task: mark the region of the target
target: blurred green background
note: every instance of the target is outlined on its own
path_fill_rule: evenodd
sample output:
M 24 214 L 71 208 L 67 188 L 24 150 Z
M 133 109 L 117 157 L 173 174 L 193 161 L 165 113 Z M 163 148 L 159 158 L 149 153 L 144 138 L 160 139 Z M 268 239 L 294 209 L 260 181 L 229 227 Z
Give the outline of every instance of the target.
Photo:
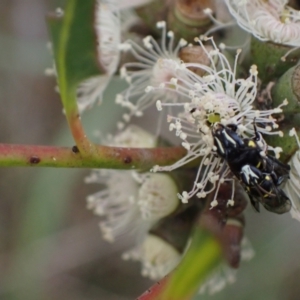
M 94 300 L 134 299 L 153 283 L 140 276 L 139 264 L 121 261 L 120 255 L 130 242 L 122 240 L 113 245 L 102 241 L 98 227 L 98 220 L 91 211 L 87 211 L 85 197 L 98 188 L 83 184 L 83 178 L 88 174 L 88 170 L 2 168 L 0 175 L 0 299 L 15 299 L 32 300 L 39 299 Z M 54 90 L 55 79 L 44 76 L 44 69 L 52 65 L 51 56 L 46 47 L 48 36 L 44 17 L 46 13 L 61 5 L 64 1 L 44 0 L 0 0 L 0 97 L 1 143 L 17 143 L 73 146 L 73 142 L 67 127 L 58 95 Z M 254 299 L 259 300 L 300 299 L 300 286 L 298 282 L 300 275 L 300 223 L 291 219 L 290 215 L 279 216 L 263 211 L 259 215 L 249 208 L 246 213 L 246 235 L 252 243 L 257 254 L 252 261 L 242 264 L 237 276 L 237 282 L 215 295 L 209 297 L 200 295 L 197 299 Z M 115 126 L 115 121 L 120 113 L 113 107 L 113 92 L 122 88 L 122 84 L 115 79 L 104 98 L 104 104 L 85 114 L 82 119 L 91 137 L 95 129 L 104 133 Z

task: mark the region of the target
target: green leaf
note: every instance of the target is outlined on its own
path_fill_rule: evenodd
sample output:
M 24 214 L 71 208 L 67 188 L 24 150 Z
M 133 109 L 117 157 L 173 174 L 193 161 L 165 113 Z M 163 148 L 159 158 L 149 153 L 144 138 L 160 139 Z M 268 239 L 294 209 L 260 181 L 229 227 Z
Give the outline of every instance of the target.
M 97 39 L 94 26 L 96 0 L 68 0 L 66 6 L 65 10 L 62 16 L 54 15 L 49 15 L 48 20 L 49 28 L 52 39 L 54 56 L 58 77 L 58 84 L 63 104 L 67 113 L 76 108 L 76 88 L 80 82 L 93 76 L 102 74 L 100 64 L 97 58 Z
M 222 258 L 220 245 L 214 236 L 200 228 L 196 228 L 193 237 L 191 245 L 179 266 L 171 277 L 167 288 L 164 294 L 165 299 L 179 300 L 180 299 L 191 299 L 200 286 L 206 279 L 220 262 Z

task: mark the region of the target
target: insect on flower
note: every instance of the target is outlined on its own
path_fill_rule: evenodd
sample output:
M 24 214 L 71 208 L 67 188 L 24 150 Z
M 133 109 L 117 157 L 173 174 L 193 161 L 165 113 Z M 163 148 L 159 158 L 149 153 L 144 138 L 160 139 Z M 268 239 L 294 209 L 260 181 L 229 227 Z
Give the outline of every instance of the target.
M 237 126 L 233 124 L 229 124 L 226 126 L 216 123 L 212 129 L 212 133 L 217 154 L 226 161 L 231 171 L 242 184 L 249 196 L 251 203 L 256 210 L 259 211 L 259 202 L 268 210 L 275 213 L 281 214 L 289 211 L 291 207 L 291 203 L 289 199 L 280 187 L 289 177 L 289 173 L 290 167 L 282 163 L 274 157 L 267 154 L 267 145 L 260 132 L 258 132 L 254 122 L 254 132 L 255 134 L 253 138 L 241 138 L 236 132 Z

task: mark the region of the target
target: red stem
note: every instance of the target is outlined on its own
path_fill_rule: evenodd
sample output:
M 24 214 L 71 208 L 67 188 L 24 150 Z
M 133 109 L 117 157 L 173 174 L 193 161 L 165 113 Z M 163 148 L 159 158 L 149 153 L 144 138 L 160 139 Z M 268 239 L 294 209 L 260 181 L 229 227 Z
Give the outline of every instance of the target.
M 130 148 L 110 147 L 95 145 L 95 152 L 90 155 L 81 154 L 76 146 L 71 148 L 65 147 L 38 146 L 32 145 L 22 145 L 0 144 L 0 166 L 30 166 L 53 167 L 84 168 L 103 168 L 126 169 L 149 169 L 155 165 L 168 165 L 173 163 L 183 157 L 187 152 L 181 147 L 159 148 L 149 148 L 145 149 L 139 148 Z

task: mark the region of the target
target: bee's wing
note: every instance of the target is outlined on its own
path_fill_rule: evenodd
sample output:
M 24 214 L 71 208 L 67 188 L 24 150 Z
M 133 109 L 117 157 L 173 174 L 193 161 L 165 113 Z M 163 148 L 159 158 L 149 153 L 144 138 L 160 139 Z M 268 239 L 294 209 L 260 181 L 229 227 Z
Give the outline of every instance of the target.
M 261 203 L 265 208 L 267 210 L 278 214 L 282 214 L 287 212 L 290 211 L 291 207 L 291 202 L 282 189 L 274 185 L 273 181 L 272 192 L 271 194 L 267 193 L 262 197 L 260 201 Z
M 265 158 L 266 162 L 266 170 L 268 170 L 268 172 L 274 171 L 277 175 L 279 177 L 284 176 L 282 177 L 286 177 L 287 180 L 289 177 L 290 166 L 281 162 L 274 157 L 269 155 L 268 154 Z
M 273 180 L 269 180 L 268 183 L 270 184 L 269 191 L 263 188 L 261 185 L 257 184 L 250 188 L 246 189 L 250 199 L 251 203 L 255 209 L 255 210 L 259 212 L 259 202 L 263 205 L 265 209 L 273 213 L 282 214 L 289 211 L 291 208 L 291 202 L 285 194 L 282 189 L 278 187 L 274 184 Z

